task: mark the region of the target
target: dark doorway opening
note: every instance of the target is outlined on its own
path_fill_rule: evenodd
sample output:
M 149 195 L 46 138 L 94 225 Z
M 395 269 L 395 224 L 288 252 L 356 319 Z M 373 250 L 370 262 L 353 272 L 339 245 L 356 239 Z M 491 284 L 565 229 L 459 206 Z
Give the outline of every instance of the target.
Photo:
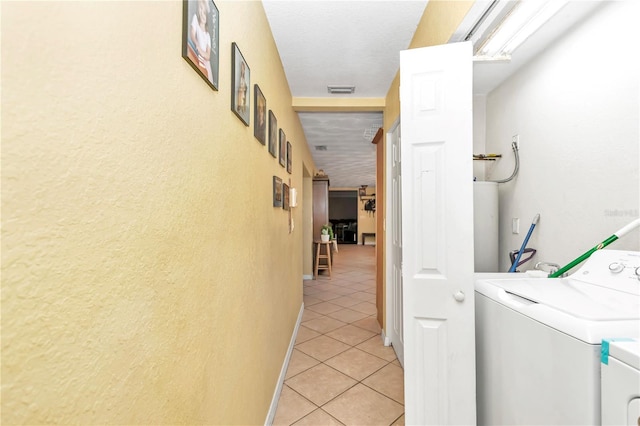
M 335 236 L 338 243 L 347 244 L 357 244 L 358 204 L 358 194 L 357 190 L 329 190 L 329 220 L 333 227 Z

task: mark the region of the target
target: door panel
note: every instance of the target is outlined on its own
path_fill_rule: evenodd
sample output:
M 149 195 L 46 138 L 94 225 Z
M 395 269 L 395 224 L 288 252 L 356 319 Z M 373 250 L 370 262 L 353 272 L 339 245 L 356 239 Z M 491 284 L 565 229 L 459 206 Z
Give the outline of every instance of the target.
M 400 363 L 404 366 L 403 317 L 402 247 L 401 194 L 401 172 L 400 149 L 400 126 L 396 125 L 389 134 L 390 150 L 389 161 L 391 202 L 387 209 L 390 213 L 389 217 L 390 225 L 390 246 L 389 250 L 390 256 L 390 281 L 391 287 L 389 292 L 391 301 L 390 311 L 389 338 Z
M 400 75 L 402 191 L 402 266 L 404 302 L 405 420 L 407 424 L 475 424 L 475 370 L 473 262 L 472 113 L 472 51 L 470 42 L 446 45 L 402 51 Z

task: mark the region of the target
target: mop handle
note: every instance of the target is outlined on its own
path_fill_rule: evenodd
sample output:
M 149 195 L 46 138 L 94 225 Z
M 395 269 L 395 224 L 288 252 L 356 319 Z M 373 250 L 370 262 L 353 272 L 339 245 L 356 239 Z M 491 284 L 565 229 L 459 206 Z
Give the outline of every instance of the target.
M 533 220 L 528 232 L 519 251 L 515 260 L 511 266 L 508 272 L 515 272 L 521 257 L 524 252 L 525 249 L 532 232 L 540 217 L 541 216 L 537 213 Z
M 602 242 L 596 246 L 586 252 L 565 266 L 553 273 L 548 276 L 550 278 L 555 278 L 560 276 L 578 264 L 585 260 L 589 257 L 596 251 L 601 249 L 607 246 L 637 227 L 640 226 L 640 218 L 630 223 L 619 230 Z

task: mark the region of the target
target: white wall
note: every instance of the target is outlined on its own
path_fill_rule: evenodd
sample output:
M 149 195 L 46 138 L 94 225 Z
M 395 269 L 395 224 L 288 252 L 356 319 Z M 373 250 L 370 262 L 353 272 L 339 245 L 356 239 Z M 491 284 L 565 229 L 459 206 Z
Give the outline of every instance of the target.
M 473 154 L 487 154 L 485 137 L 486 131 L 486 95 L 478 95 L 473 96 Z M 473 177 L 480 181 L 485 180 L 485 176 L 486 162 L 489 160 L 473 160 Z
M 488 152 L 502 153 L 504 158 L 486 168 L 487 179 L 500 179 L 510 175 L 514 162 L 510 146 L 513 135 L 519 134 L 521 168 L 516 179 L 500 186 L 500 268 L 505 271 L 509 267 L 508 251 L 520 248 L 535 214 L 540 212 L 541 218 L 527 246 L 538 249 L 536 257 L 522 269 L 531 269 L 538 260 L 551 261 L 564 265 L 594 246 L 639 216 L 639 117 L 639 74 L 637 20 L 640 15 L 639 2 L 628 0 L 604 5 L 487 96 L 486 148 Z M 609 245 L 610 249 L 640 250 L 640 229 Z M 511 234 L 511 222 L 514 217 L 520 218 L 520 234 Z

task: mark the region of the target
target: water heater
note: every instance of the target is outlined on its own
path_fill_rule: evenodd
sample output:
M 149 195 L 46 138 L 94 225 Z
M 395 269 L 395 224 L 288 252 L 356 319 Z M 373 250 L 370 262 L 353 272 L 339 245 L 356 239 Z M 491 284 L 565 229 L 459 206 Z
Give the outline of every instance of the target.
M 475 272 L 499 272 L 498 249 L 498 234 L 499 230 L 498 215 L 498 183 L 494 182 L 474 181 L 474 251 L 475 255 L 474 264 L 474 268 Z

